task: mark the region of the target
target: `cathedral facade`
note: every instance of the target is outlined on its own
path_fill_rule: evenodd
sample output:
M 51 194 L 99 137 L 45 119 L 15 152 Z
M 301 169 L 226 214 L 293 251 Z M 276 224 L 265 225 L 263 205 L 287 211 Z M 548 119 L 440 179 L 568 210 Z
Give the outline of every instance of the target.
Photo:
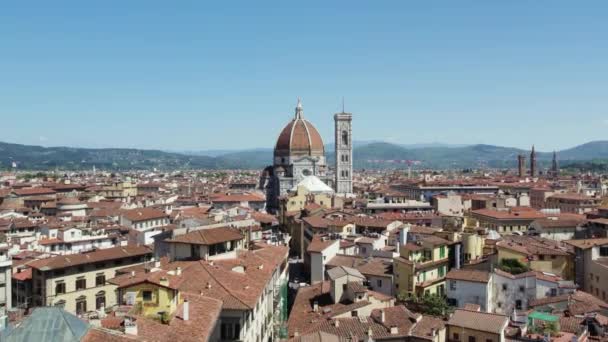
M 328 168 L 325 152 L 325 146 L 319 132 L 310 122 L 305 119 L 302 103 L 298 100 L 294 117 L 282 130 L 278 137 L 273 156 L 273 165 L 265 168 L 262 175 L 260 185 L 266 194 L 268 211 L 273 212 L 278 209 L 279 198 L 286 195 L 307 177 L 314 176 L 336 190 L 336 184 L 342 184 L 340 193 L 346 189 L 348 193 L 352 192 L 352 150 L 350 125 L 351 121 L 350 114 L 344 113 L 336 114 L 335 119 L 341 122 L 336 121 L 336 129 L 340 128 L 340 132 L 336 132 L 336 137 L 340 136 L 340 140 L 336 142 L 336 152 L 338 152 L 338 142 L 340 146 L 340 158 L 343 162 L 338 162 L 338 153 L 336 153 L 336 163 L 340 170 L 332 175 Z M 348 173 L 343 172 L 348 166 Z

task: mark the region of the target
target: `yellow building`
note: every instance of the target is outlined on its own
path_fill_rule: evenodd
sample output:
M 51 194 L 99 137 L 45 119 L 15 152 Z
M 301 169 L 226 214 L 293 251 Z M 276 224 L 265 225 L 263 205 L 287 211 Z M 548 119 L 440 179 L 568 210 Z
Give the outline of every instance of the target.
M 531 270 L 550 273 L 557 275 L 567 280 L 574 280 L 574 254 L 570 252 L 556 241 L 536 237 L 524 236 L 510 236 L 507 238 L 497 243 L 496 247 L 498 254 L 498 262 L 500 263 L 505 259 L 515 259 L 528 266 Z
M 457 309 L 446 324 L 447 332 L 447 341 L 454 342 L 501 342 L 505 341 L 505 331 L 509 322 L 509 318 L 503 315 L 481 312 Z
M 32 306 L 60 306 L 70 313 L 83 314 L 90 311 L 100 310 L 116 305 L 115 286 L 107 281 L 123 268 L 142 264 L 152 257 L 152 251 L 146 246 L 129 245 L 122 247 L 116 247 L 85 253 L 41 259 L 30 262 L 28 266 L 32 268 Z
M 403 296 L 419 296 L 437 294 L 441 295 L 445 294 L 445 276 L 449 270 L 449 241 L 435 236 L 428 236 L 402 246 L 400 246 L 400 256 L 394 259 L 394 268 L 396 288 L 396 293 Z
M 464 260 L 465 263 L 472 262 L 483 258 L 484 238 L 478 234 L 474 233 L 462 233 L 461 236 L 463 252 Z
M 147 317 L 163 319 L 175 312 L 179 304 L 183 303 L 183 299 L 178 291 L 178 287 L 182 281 L 181 272 L 181 268 L 174 271 L 158 271 L 150 273 L 127 274 L 114 278 L 109 281 L 117 286 L 118 298 L 121 303 L 134 306 L 136 313 Z
M 335 197 L 332 189 L 317 189 L 307 184 L 301 184 L 297 186 L 296 191 L 290 192 L 285 196 L 281 197 L 280 202 L 279 215 L 281 224 L 286 224 L 291 213 L 298 213 L 307 208 L 310 210 L 337 208 L 341 208 L 343 204 L 343 198 Z
M 129 181 L 125 181 L 121 182 L 116 182 L 110 185 L 104 185 L 97 189 L 97 195 L 110 199 L 120 199 L 133 198 L 137 196 L 137 186 Z

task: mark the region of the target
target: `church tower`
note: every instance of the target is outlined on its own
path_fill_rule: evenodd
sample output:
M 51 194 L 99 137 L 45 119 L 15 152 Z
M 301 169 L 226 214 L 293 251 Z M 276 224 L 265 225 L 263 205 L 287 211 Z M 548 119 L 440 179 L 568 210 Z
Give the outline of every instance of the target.
M 537 176 L 537 171 L 536 154 L 534 145 L 533 144 L 532 149 L 530 155 L 530 176 L 533 178 Z
M 558 178 L 559 176 L 559 168 L 558 163 L 557 154 L 554 150 L 553 155 L 552 164 L 551 173 L 554 178 Z
M 526 159 L 525 155 L 521 154 L 519 154 L 518 157 L 518 176 L 521 178 L 525 177 L 525 159 Z
M 337 113 L 334 115 L 335 127 L 335 156 L 336 160 L 335 177 L 335 190 L 337 194 L 344 195 L 353 194 L 352 167 L 353 169 L 352 153 L 353 149 L 352 144 L 352 113 L 345 113 L 343 108 L 342 113 Z

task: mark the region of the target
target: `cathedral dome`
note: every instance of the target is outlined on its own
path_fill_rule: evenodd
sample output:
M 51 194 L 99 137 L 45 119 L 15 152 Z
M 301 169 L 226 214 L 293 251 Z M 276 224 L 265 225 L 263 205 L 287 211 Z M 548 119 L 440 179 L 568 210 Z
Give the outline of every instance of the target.
M 308 121 L 303 119 L 303 109 L 300 101 L 298 101 L 295 118 L 287 124 L 280 134 L 277 141 L 274 152 L 275 156 L 324 156 L 324 145 L 321 137 L 316 128 Z

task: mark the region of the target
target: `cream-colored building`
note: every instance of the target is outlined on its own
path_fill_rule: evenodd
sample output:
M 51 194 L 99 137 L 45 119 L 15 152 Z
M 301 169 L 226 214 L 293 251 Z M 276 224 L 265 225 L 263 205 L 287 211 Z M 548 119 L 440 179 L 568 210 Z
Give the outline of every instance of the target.
M 447 329 L 447 341 L 454 342 L 501 342 L 505 341 L 505 331 L 509 322 L 509 318 L 503 315 L 465 310 L 459 309 L 455 311 L 446 325 Z
M 110 199 L 115 199 L 126 200 L 137 196 L 137 186 L 129 181 L 122 182 L 116 182 L 112 184 L 102 186 L 96 190 L 97 195 Z
M 407 296 L 420 296 L 437 294 L 442 295 L 446 294 L 445 283 L 445 277 L 448 271 L 449 263 L 449 241 L 435 236 L 430 236 L 400 246 L 400 256 L 394 259 L 394 268 L 396 288 L 396 293 Z
M 106 280 L 115 277 L 117 270 L 127 267 L 143 263 L 151 258 L 152 252 L 147 246 L 125 246 L 100 250 L 92 252 L 73 255 L 58 256 L 34 261 L 28 264 L 32 269 L 32 306 L 60 306 L 70 313 L 81 314 L 91 311 L 99 310 L 117 304 L 116 292 L 116 286 L 106 282 Z

